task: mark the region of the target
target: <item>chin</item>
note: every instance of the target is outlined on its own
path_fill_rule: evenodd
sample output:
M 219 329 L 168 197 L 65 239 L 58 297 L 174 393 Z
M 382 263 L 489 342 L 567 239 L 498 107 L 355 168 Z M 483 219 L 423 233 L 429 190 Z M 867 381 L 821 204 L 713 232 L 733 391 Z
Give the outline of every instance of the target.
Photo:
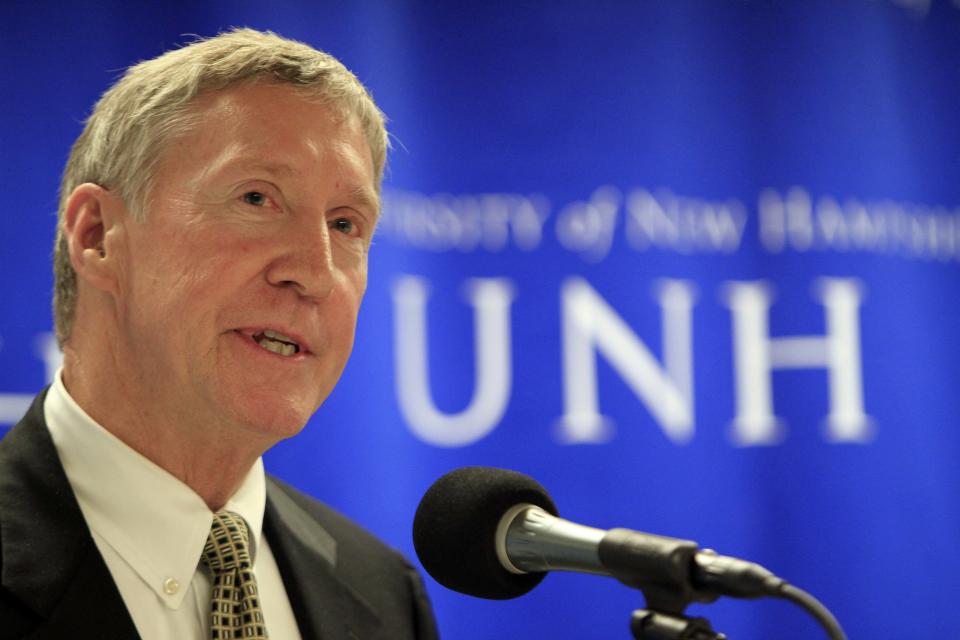
M 300 433 L 317 408 L 316 404 L 305 402 L 301 399 L 286 399 L 282 401 L 276 398 L 260 399 L 248 397 L 241 402 L 236 416 L 236 420 L 252 432 L 261 436 L 271 444 L 292 437 Z

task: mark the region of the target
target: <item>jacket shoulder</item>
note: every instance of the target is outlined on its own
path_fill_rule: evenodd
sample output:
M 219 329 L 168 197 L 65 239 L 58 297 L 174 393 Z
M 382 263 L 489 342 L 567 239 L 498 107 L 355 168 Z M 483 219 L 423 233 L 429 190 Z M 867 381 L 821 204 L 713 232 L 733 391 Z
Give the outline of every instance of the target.
M 373 534 L 349 518 L 328 505 L 272 476 L 267 476 L 268 496 L 274 498 L 273 502 L 278 507 L 282 506 L 282 501 L 288 500 L 308 516 L 310 521 L 328 533 L 336 543 L 338 556 L 350 550 L 362 548 L 365 554 L 373 554 L 382 560 L 386 558 L 406 562 L 399 553 L 387 545 Z M 276 499 L 282 496 L 281 500 Z
M 429 600 L 420 575 L 404 556 L 358 524 L 334 509 L 272 476 L 267 476 L 268 507 L 265 528 L 272 549 L 275 541 L 270 535 L 281 530 L 292 536 L 305 540 L 316 554 L 325 558 L 333 574 L 380 619 L 380 629 L 386 632 L 385 638 L 410 638 L 418 640 L 434 640 L 438 637 Z M 267 523 L 274 519 L 268 530 Z M 278 564 L 283 561 L 278 555 Z

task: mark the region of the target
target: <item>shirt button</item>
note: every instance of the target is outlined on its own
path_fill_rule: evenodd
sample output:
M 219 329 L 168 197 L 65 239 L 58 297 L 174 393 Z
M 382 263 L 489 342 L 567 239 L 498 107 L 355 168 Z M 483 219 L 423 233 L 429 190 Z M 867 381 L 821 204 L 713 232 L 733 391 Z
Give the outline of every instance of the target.
M 164 592 L 168 595 L 175 595 L 179 591 L 180 587 L 180 583 L 176 579 L 172 578 L 167 578 L 163 584 L 163 588 Z

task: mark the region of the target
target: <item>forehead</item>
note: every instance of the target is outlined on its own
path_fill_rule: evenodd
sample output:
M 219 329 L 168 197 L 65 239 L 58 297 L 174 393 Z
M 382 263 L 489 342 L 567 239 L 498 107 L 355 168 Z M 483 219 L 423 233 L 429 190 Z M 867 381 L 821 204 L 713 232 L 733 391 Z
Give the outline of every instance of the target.
M 260 83 L 233 87 L 203 94 L 194 100 L 189 109 L 189 125 L 185 132 L 170 142 L 161 159 L 161 172 L 197 166 L 205 176 L 228 165 L 259 165 L 278 174 L 308 176 L 315 171 L 329 172 L 332 164 L 354 188 L 374 188 L 372 154 L 357 117 L 308 96 L 289 85 Z
M 203 92 L 192 100 L 189 106 L 191 112 L 208 121 L 223 117 L 261 119 L 282 114 L 287 118 L 313 120 L 318 118 L 334 124 L 345 124 L 353 120 L 343 109 L 300 88 L 287 84 L 262 81 L 255 81 L 232 85 L 222 89 Z

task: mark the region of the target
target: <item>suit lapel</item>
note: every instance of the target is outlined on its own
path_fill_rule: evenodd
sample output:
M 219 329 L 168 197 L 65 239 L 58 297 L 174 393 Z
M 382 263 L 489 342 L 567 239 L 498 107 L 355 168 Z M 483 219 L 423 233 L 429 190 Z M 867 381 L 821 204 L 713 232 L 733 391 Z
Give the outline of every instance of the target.
M 289 497 L 268 478 L 267 485 L 267 502 L 264 521 L 264 532 L 277 561 L 283 581 L 303 638 L 330 640 L 356 640 L 374 637 L 379 627 L 379 620 L 371 606 L 336 574 L 337 553 L 335 540 Z
M 137 638 L 137 632 L 105 564 L 97 549 L 64 473 L 43 417 L 44 392 L 37 397 L 24 419 L 9 432 L 0 445 L 0 552 L 2 556 L 1 585 L 36 619 L 35 638 L 70 637 L 85 629 L 105 638 Z

